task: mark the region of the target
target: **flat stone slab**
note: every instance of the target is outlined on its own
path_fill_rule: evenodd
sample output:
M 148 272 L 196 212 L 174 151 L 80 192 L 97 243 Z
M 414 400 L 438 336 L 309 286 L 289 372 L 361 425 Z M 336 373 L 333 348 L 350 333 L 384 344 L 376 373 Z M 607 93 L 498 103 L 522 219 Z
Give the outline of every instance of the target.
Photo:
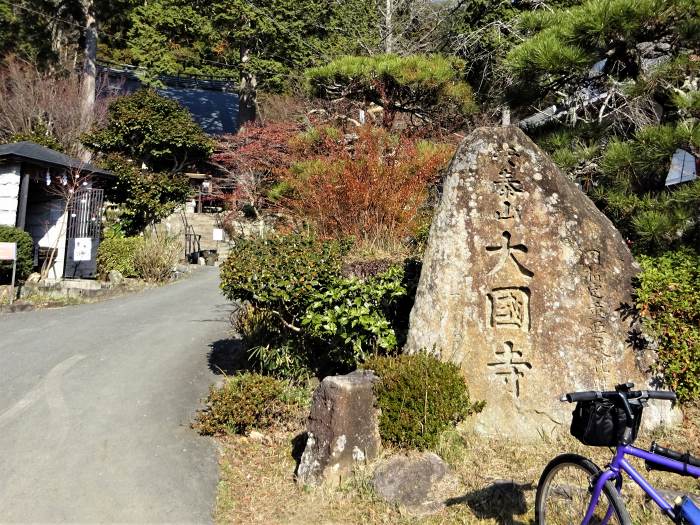
M 432 514 L 445 507 L 447 499 L 455 495 L 458 482 L 447 464 L 436 454 L 428 452 L 406 455 L 401 454 L 393 456 L 378 465 L 373 475 L 373 484 L 376 494 L 388 502 L 402 505 L 413 514 L 420 515 Z

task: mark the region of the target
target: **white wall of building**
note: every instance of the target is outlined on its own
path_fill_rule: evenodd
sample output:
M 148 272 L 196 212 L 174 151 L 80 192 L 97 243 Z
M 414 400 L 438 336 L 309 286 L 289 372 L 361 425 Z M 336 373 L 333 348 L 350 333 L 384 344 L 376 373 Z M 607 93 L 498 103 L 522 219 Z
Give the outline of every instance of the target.
M 20 164 L 6 164 L 0 166 L 0 225 L 15 226 L 17 217 L 18 201 L 20 185 Z

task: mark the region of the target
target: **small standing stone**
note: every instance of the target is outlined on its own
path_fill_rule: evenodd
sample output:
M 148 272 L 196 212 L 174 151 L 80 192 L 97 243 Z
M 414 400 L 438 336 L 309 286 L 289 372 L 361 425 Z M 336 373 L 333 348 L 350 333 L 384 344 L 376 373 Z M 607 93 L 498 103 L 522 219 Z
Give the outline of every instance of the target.
M 353 466 L 375 458 L 381 448 L 373 387 L 376 377 L 371 371 L 356 371 L 343 376 L 331 376 L 324 379 L 314 393 L 307 429 L 308 433 L 306 445 L 297 472 L 297 482 L 304 484 L 319 484 L 323 482 L 338 483 L 344 477 L 352 472 Z
M 113 286 L 118 286 L 122 285 L 125 281 L 123 274 L 117 270 L 111 270 L 108 274 L 108 279 L 109 283 Z

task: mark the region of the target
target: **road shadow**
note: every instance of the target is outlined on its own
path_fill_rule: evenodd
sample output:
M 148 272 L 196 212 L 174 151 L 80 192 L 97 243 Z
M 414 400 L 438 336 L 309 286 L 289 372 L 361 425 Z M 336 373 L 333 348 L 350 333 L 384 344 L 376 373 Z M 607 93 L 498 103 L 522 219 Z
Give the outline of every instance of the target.
M 448 506 L 466 504 L 479 519 L 494 519 L 498 525 L 525 525 L 528 520 L 522 517 L 523 521 L 516 520 L 516 516 L 525 514 L 528 510 L 527 501 L 525 495 L 525 491 L 533 489 L 533 485 L 529 483 L 520 484 L 513 481 L 501 480 L 493 483 L 482 489 L 471 492 L 463 496 L 449 499 L 444 502 Z
M 210 349 L 207 357 L 209 369 L 215 374 L 220 375 L 232 375 L 236 373 L 247 369 L 248 363 L 247 357 L 243 347 L 242 342 L 239 338 L 227 338 L 214 341 L 209 345 Z

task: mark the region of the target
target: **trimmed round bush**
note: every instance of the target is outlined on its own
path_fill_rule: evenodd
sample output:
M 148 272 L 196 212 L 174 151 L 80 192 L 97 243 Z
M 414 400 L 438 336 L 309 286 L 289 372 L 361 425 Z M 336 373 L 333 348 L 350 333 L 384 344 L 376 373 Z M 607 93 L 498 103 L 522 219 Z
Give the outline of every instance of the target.
M 208 400 L 209 409 L 200 413 L 195 426 L 202 434 L 245 433 L 251 429 L 262 430 L 277 426 L 284 426 L 298 419 L 301 414 L 300 408 L 307 404 L 308 396 L 302 389 L 291 386 L 288 382 L 254 373 L 245 373 L 228 378 L 222 388 L 211 388 Z
M 28 277 L 33 268 L 33 240 L 29 233 L 23 230 L 13 227 L 0 225 L 0 242 L 13 242 L 17 243 L 17 256 L 16 281 L 22 281 Z M 2 261 L 0 264 L 0 282 L 9 283 L 12 277 L 12 269 L 13 265 L 12 261 Z
M 135 266 L 135 257 L 137 249 L 142 243 L 141 237 L 108 237 L 101 242 L 98 249 L 97 258 L 97 269 L 99 274 L 103 276 L 107 275 L 110 271 L 115 270 L 119 271 L 124 277 L 137 277 L 137 272 Z
M 402 355 L 394 357 L 373 357 L 364 364 L 363 369 L 373 370 L 380 380 L 375 384 L 375 392 L 381 413 L 379 425 L 380 434 L 383 441 L 402 447 L 419 449 L 434 448 L 438 443 L 440 434 L 449 427 L 482 408 L 482 403 L 470 404 L 467 386 L 460 370 L 455 364 L 443 362 L 436 358 L 424 353 L 410 355 Z

